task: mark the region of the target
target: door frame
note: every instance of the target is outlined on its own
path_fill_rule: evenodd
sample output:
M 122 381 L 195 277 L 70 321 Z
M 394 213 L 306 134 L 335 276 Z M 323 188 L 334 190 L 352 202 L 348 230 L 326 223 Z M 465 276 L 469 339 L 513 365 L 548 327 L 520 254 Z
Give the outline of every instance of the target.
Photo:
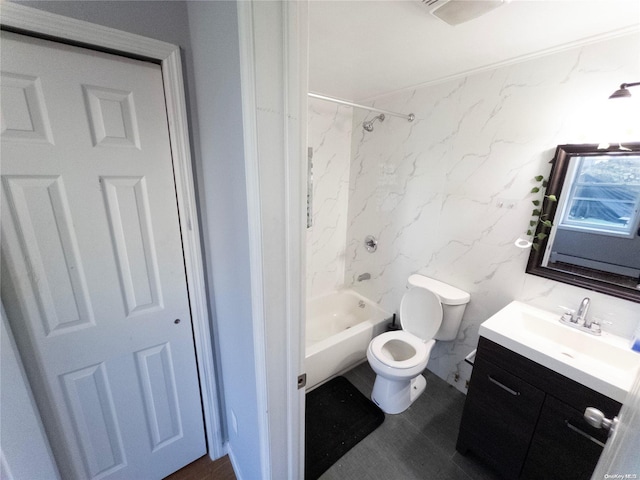
M 252 302 L 259 416 L 258 420 L 262 478 L 268 480 L 304 478 L 305 403 L 305 389 L 298 386 L 299 375 L 304 372 L 305 302 L 307 150 L 306 145 L 308 45 L 308 0 L 264 2 L 259 0 L 237 1 L 241 75 L 241 86 L 247 189 Z
M 200 241 L 200 228 L 198 220 L 194 178 L 191 157 L 180 51 L 178 46 L 150 38 L 4 1 L 0 9 L 0 27 L 20 33 L 30 34 L 61 42 L 74 44 L 125 56 L 149 59 L 160 63 L 163 80 L 178 211 L 188 289 L 188 297 L 191 313 L 208 451 L 210 457 L 215 460 L 226 453 L 222 436 L 214 357 L 209 321 L 203 259 Z

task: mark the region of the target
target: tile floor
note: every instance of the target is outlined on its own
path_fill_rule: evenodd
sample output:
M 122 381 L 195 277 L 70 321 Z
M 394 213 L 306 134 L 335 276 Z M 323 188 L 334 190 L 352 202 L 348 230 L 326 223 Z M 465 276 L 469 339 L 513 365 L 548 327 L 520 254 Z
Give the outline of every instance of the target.
M 463 456 L 455 450 L 456 438 L 466 396 L 429 371 L 425 371 L 427 386 L 425 391 L 407 411 L 397 415 L 387 415 L 383 424 L 357 445 L 321 476 L 319 480 L 413 480 L 498 480 L 498 476 L 482 464 L 480 460 L 471 454 Z M 365 362 L 343 375 L 369 398 L 376 375 Z
M 470 455 L 466 457 L 456 452 L 455 447 L 465 396 L 429 371 L 424 371 L 428 387 L 418 400 L 406 411 L 398 415 L 387 415 L 383 424 L 351 450 L 321 476 L 320 480 L 413 480 L 498 480 L 498 476 L 482 465 L 480 460 Z M 172 475 L 166 480 L 236 479 L 228 457 L 213 462 L 206 456 Z M 375 375 L 366 362 L 343 375 L 369 398 Z

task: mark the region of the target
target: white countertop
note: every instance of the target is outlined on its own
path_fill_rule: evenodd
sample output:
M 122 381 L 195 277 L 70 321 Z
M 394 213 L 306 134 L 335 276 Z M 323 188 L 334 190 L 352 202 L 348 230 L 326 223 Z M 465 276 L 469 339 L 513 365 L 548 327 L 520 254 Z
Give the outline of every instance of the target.
M 636 376 L 640 371 L 640 353 L 632 351 L 630 347 L 630 340 L 603 332 L 601 336 L 595 336 L 563 324 L 559 321 L 560 315 L 537 308 L 515 300 L 480 325 L 479 335 L 619 402 L 624 402 Z

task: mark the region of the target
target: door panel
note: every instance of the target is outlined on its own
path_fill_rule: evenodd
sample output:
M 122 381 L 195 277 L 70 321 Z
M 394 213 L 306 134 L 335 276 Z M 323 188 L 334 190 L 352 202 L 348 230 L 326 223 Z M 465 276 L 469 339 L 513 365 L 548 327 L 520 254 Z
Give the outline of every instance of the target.
M 126 463 L 124 447 L 115 409 L 112 392 L 104 363 L 96 365 L 65 374 L 60 376 L 67 401 L 68 408 L 75 428 L 75 433 L 82 449 L 84 463 L 90 476 L 94 478 L 100 474 L 107 474 L 125 467 Z
M 31 275 L 31 288 L 38 306 L 43 331 L 47 336 L 94 324 L 91 304 L 71 217 L 67 198 L 62 179 L 58 176 L 43 176 L 31 175 L 15 176 L 3 175 L 3 182 L 7 193 L 6 206 L 10 210 L 17 229 L 18 239 L 22 251 L 29 260 Z
M 147 425 L 151 439 L 151 447 L 154 452 L 177 438 L 182 434 L 182 424 L 179 412 L 178 397 L 171 353 L 170 343 L 165 344 L 145 349 L 135 353 L 139 379 L 142 386 Z
M 41 411 L 58 462 L 64 478 L 161 478 L 206 453 L 196 364 L 160 67 L 155 64 L 2 32 L 2 218 L 2 298 Z
M 150 219 L 149 202 L 145 177 L 101 177 L 101 181 L 103 188 L 111 235 L 118 267 L 121 288 L 128 317 L 161 309 L 162 305 L 161 288 L 159 282 L 159 269 Z

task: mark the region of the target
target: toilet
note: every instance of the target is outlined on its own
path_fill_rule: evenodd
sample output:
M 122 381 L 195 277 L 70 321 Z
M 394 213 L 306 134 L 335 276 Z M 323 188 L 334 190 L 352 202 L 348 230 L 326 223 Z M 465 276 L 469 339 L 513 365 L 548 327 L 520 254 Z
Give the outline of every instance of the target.
M 444 283 L 415 273 L 408 278 L 408 290 L 402 298 L 399 311 L 401 330 L 387 332 L 377 336 L 370 343 L 367 350 L 367 359 L 376 376 L 371 398 L 385 413 L 394 414 L 403 412 L 422 394 L 426 386 L 426 380 L 422 374 L 427 365 L 431 352 L 436 340 L 450 341 L 456 338 L 466 306 L 470 299 L 468 293 Z

